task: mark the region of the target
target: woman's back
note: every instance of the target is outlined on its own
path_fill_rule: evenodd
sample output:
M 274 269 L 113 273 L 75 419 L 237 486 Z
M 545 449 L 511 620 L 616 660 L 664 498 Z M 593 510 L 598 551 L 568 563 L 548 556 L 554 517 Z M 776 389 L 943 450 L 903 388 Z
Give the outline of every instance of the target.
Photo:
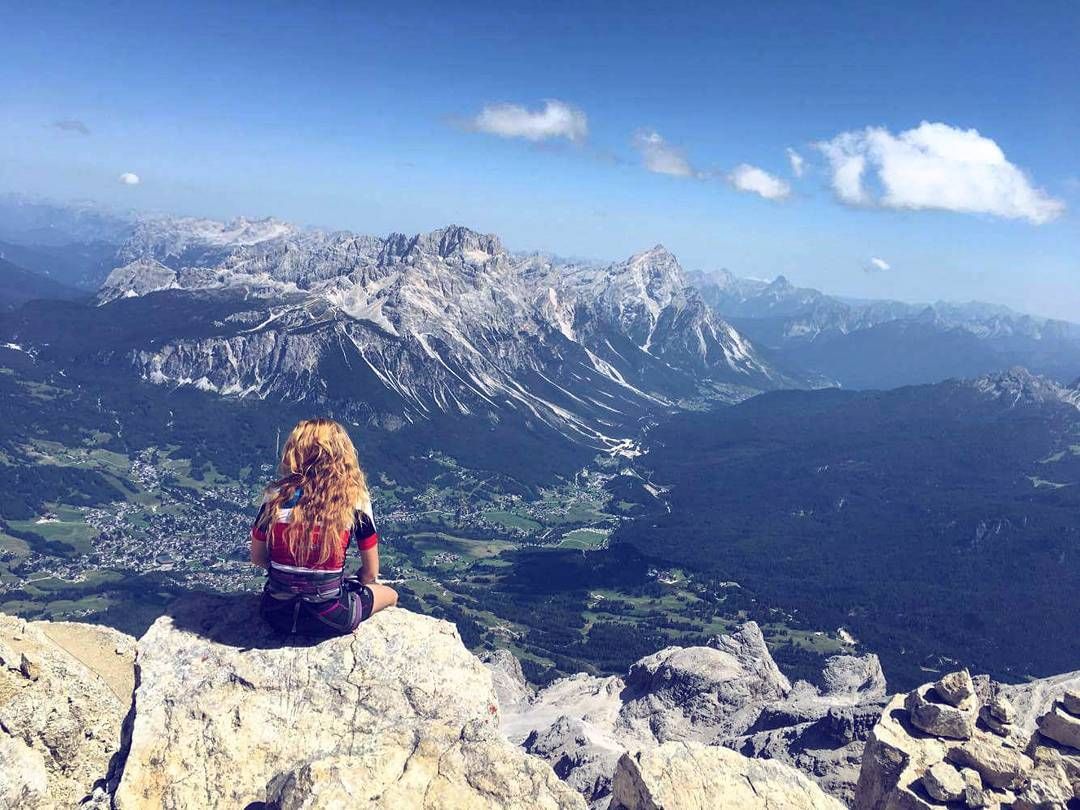
M 263 617 L 282 632 L 326 635 L 352 632 L 365 619 L 382 608 L 396 604 L 397 592 L 376 582 L 379 567 L 378 542 L 368 491 L 350 437 L 340 425 L 328 419 L 304 420 L 293 429 L 283 451 L 278 480 L 269 486 L 251 531 L 251 561 L 268 569 L 263 595 Z M 348 547 L 355 542 L 362 564 L 357 577 L 346 577 L 344 571 Z

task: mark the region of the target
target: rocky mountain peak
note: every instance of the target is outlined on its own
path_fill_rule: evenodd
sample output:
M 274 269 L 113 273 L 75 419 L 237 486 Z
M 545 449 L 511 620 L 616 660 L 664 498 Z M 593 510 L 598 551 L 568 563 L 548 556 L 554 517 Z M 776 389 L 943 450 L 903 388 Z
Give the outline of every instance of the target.
M 468 263 L 477 264 L 507 253 L 496 235 L 481 234 L 463 226 L 451 225 L 423 234 L 407 235 L 393 232 L 386 240 L 383 256 L 384 263 L 415 260 L 425 255 L 442 259 L 455 259 Z
M 1004 403 L 1012 407 L 1023 405 L 1040 404 L 1059 402 L 1080 408 L 1080 389 L 1073 387 L 1066 387 L 1055 381 L 1032 373 L 1024 367 L 1015 366 L 1003 372 L 989 374 L 972 381 L 971 385 L 982 394 Z

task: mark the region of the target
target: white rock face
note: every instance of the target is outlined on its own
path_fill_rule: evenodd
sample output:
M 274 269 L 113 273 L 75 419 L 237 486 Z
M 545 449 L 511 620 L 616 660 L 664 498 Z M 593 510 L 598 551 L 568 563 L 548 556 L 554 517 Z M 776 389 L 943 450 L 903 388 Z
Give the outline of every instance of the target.
M 361 753 L 314 760 L 288 776 L 270 794 L 278 810 L 330 810 L 338 808 L 442 810 L 515 810 L 526 807 L 542 810 L 580 810 L 583 804 L 578 794 L 563 784 L 546 764 L 494 736 L 485 724 L 468 724 L 458 738 L 416 732 L 392 733 L 375 741 L 371 747 Z
M 131 672 L 131 654 L 119 655 L 112 651 L 119 646 L 130 651 L 133 639 L 109 628 L 66 623 L 30 622 L 0 613 L 0 770 L 0 808 L 71 807 L 93 793 L 95 783 L 104 782 L 109 773 L 111 762 L 121 747 L 121 728 L 130 704 L 131 682 L 113 678 L 107 668 L 92 669 L 95 649 L 109 665 Z M 4 798 L 18 797 L 5 805 Z
M 45 806 L 47 800 L 49 784 L 49 775 L 42 754 L 29 746 L 20 738 L 2 734 L 0 738 L 0 808 L 33 808 Z
M 138 643 L 139 679 L 130 746 L 114 801 L 118 810 L 139 808 L 244 807 L 252 802 L 279 800 L 293 808 L 338 808 L 343 797 L 381 784 L 388 793 L 368 796 L 363 807 L 442 806 L 512 807 L 523 789 L 534 790 L 538 807 L 581 808 L 581 797 L 556 779 L 547 766 L 517 750 L 497 734 L 498 706 L 489 671 L 463 647 L 454 625 L 401 610 L 384 611 L 363 624 L 355 634 L 306 647 L 284 646 L 259 620 L 255 595 L 193 599 L 181 603 L 154 624 Z M 438 804 L 433 797 L 456 796 L 459 804 Z M 399 763 L 407 772 L 395 772 L 386 763 Z M 398 796 L 404 804 L 394 804 L 386 796 Z
M 843 804 L 826 794 L 811 780 L 794 769 L 776 762 L 747 758 L 726 748 L 683 742 L 671 742 L 645 752 L 624 755 L 619 761 L 613 782 L 610 810 L 720 810 L 727 808 L 746 810 L 772 810 L 777 807 L 792 810 L 842 810 Z
M 300 230 L 275 221 L 222 223 L 163 219 L 142 222 L 118 254 L 120 263 L 100 290 L 99 303 L 177 288 L 201 293 L 209 301 L 243 308 L 220 320 L 206 322 L 200 338 L 163 332 L 152 344 L 132 346 L 128 358 L 145 379 L 164 384 L 194 385 L 228 395 L 309 397 L 362 404 L 354 418 L 424 420 L 436 414 L 496 414 L 509 410 L 597 446 L 617 449 L 642 412 L 700 394 L 701 385 L 736 399 L 764 389 L 797 383 L 773 369 L 747 340 L 708 309 L 671 254 L 660 246 L 606 267 L 511 255 L 495 237 L 453 226 L 413 237 L 395 233 L 383 238 Z M 197 321 L 200 306 L 189 303 Z

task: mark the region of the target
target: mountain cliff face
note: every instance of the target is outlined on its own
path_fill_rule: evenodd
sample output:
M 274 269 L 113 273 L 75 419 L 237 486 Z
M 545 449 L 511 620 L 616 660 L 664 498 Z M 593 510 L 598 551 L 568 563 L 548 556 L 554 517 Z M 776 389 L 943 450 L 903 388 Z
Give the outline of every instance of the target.
M 510 413 L 599 447 L 622 448 L 628 430 L 644 414 L 704 395 L 740 398 L 759 390 L 800 384 L 766 362 L 748 340 L 714 314 L 688 282 L 676 259 L 661 246 L 608 266 L 588 266 L 510 254 L 495 237 L 455 226 L 416 236 L 396 234 L 381 238 L 298 229 L 276 221 L 218 223 L 195 220 L 142 221 L 116 255 L 119 263 L 97 293 L 104 317 L 150 321 L 153 294 L 169 295 L 170 307 L 187 314 L 181 327 L 171 330 L 163 322 L 150 339 L 132 341 L 125 358 L 146 379 L 159 384 L 195 386 L 235 396 L 277 396 L 335 404 L 355 419 L 416 421 L 437 413 L 498 419 Z M 225 317 L 207 318 L 198 302 L 209 299 L 229 310 Z

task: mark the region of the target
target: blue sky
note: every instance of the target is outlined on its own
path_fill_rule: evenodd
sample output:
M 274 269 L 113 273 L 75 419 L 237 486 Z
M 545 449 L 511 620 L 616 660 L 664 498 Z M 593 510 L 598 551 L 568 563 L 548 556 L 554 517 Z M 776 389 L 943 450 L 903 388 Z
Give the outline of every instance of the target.
M 614 259 L 661 242 L 689 268 L 727 268 L 744 275 L 775 276 L 849 295 L 926 300 L 979 298 L 1080 321 L 1080 8 L 1074 4 L 920 3 L 627 4 L 541 3 L 250 4 L 16 4 L 3 1 L 5 48 L 0 51 L 0 189 L 205 216 L 267 216 L 373 233 L 426 230 L 452 222 L 498 233 L 510 247 Z M 794 173 L 788 149 L 804 158 L 802 176 Z M 119 182 L 123 173 L 137 174 L 138 185 Z

